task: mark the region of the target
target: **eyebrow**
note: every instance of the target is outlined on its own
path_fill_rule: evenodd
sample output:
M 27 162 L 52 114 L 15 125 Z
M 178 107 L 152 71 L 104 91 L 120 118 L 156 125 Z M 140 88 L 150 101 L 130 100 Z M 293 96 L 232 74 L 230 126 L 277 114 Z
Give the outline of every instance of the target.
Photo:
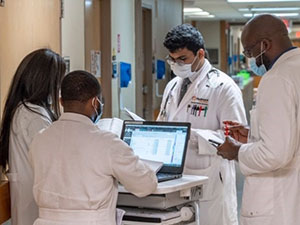
M 186 55 L 182 55 L 176 58 L 175 58 L 170 55 L 169 55 L 171 59 L 175 60 L 180 59 L 184 59 L 188 57 Z

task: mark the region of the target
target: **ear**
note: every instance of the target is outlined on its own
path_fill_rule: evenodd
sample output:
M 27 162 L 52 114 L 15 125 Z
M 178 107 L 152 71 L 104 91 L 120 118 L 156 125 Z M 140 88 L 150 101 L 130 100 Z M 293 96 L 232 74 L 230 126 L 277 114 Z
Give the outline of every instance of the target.
M 270 50 L 272 46 L 272 41 L 268 39 L 263 39 L 262 41 L 263 45 L 263 49 L 266 51 Z
M 201 48 L 201 49 L 198 50 L 198 54 L 197 52 L 199 58 L 201 59 L 205 57 L 205 50 Z

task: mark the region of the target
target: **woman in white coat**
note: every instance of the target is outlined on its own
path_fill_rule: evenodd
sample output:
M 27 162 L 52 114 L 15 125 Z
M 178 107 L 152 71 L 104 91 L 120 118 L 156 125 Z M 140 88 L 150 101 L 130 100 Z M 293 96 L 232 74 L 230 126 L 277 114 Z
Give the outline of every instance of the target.
M 247 124 L 241 92 L 239 88 L 229 76 L 214 68 L 205 57 L 204 41 L 200 32 L 190 25 L 184 24 L 174 28 L 167 34 L 164 44 L 169 51 L 169 57 L 168 61 L 172 70 L 177 76 L 169 82 L 164 92 L 161 108 L 158 120 L 191 122 L 192 129 L 192 133 L 187 154 L 184 173 L 188 174 L 209 176 L 209 183 L 204 188 L 204 196 L 200 202 L 201 214 L 200 220 L 202 225 L 237 225 L 237 202 L 235 178 L 235 168 L 234 163 L 223 159 L 216 154 L 216 149 L 201 138 L 201 134 L 208 133 L 213 136 L 223 139 L 222 122 L 229 119 L 243 124 Z M 190 83 L 185 94 L 182 94 L 183 84 L 188 79 L 189 84 Z
M 129 191 L 137 196 L 142 197 L 156 191 L 157 179 L 154 172 L 141 161 L 127 144 L 112 133 L 100 130 L 95 124 L 101 116 L 103 109 L 101 90 L 99 83 L 93 75 L 84 71 L 73 71 L 63 79 L 61 91 L 61 101 L 64 108 L 64 112 L 59 119 L 48 128 L 39 133 L 34 139 L 30 148 L 30 154 L 34 172 L 34 186 L 33 190 L 35 199 L 39 207 L 39 217 L 33 225 L 116 225 L 116 205 L 118 193 L 118 180 Z
M 40 49 L 31 53 L 24 58 L 20 64 L 13 78 L 7 97 L 2 118 L 0 140 L 0 165 L 8 177 L 10 184 L 11 206 L 11 221 L 12 225 L 32 225 L 38 214 L 38 210 L 32 194 L 33 179 L 32 170 L 28 160 L 28 156 L 29 146 L 33 138 L 40 130 L 49 126 L 60 115 L 59 108 L 59 94 L 60 84 L 65 72 L 65 64 L 62 58 L 54 52 L 48 49 Z
M 300 106 L 299 102 L 300 96 L 300 50 L 292 45 L 285 25 L 280 18 L 265 14 L 253 18 L 246 25 L 242 33 L 242 41 L 245 56 L 251 58 L 251 69 L 259 75 L 264 75 L 260 82 L 257 95 L 256 106 L 251 112 L 251 130 L 248 143 L 242 145 L 240 142 L 245 142 L 246 130 L 242 127 L 236 127 L 231 129 L 233 135 L 239 142 L 234 141 L 228 137 L 225 143 L 219 147 L 219 154 L 228 159 L 238 159 L 241 171 L 245 176 L 241 215 L 241 225 L 300 225 L 300 144 L 299 140 L 300 128 Z

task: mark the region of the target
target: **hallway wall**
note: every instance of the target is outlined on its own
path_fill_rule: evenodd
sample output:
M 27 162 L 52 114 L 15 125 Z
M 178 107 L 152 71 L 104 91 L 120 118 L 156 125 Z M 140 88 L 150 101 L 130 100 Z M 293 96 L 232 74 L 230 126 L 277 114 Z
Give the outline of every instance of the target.
M 76 70 L 80 69 L 81 70 L 85 69 L 85 63 L 84 32 L 85 28 L 84 27 L 84 0 L 64 0 L 64 15 L 61 21 L 61 34 L 62 56 L 64 57 L 68 56 L 70 60 L 70 71 Z
M 182 24 L 183 20 L 182 18 L 183 8 L 183 0 L 142 0 L 143 7 L 150 8 L 152 9 L 152 28 L 153 50 L 153 55 L 155 60 L 158 59 L 164 60 L 168 53 L 167 49 L 163 46 L 163 42 L 166 35 L 169 30 L 175 26 Z M 159 110 L 162 99 L 161 97 L 157 97 L 154 93 L 158 92 L 158 94 L 163 94 L 163 91 L 167 83 L 170 79 L 170 71 L 169 66 L 166 62 L 166 75 L 165 79 L 157 81 L 158 83 L 158 90 L 156 90 L 156 83 L 155 79 L 156 75 L 156 70 L 153 76 L 153 94 L 154 92 L 153 99 L 153 111 Z
M 0 36 L 0 90 L 1 99 L 0 106 L 2 112 L 4 103 L 10 84 L 12 78 L 20 62 L 27 54 L 36 49 L 44 47 L 48 47 L 55 51 L 60 53 L 60 0 L 53 0 L 49 1 L 41 0 L 18 0 L 16 1 L 6 1 L 5 7 L 0 7 L 0 19 L 1 23 Z

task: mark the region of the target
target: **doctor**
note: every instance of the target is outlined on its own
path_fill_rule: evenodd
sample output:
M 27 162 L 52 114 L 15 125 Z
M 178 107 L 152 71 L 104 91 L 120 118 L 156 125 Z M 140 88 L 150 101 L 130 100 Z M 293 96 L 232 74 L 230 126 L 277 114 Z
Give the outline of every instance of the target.
M 204 196 L 200 203 L 202 217 L 200 219 L 202 225 L 237 225 L 237 202 L 235 178 L 235 168 L 234 163 L 223 159 L 216 154 L 216 149 L 209 144 L 200 137 L 203 132 L 208 132 L 217 137 L 223 139 L 222 122 L 226 120 L 238 121 L 239 123 L 246 124 L 246 120 L 243 102 L 241 92 L 239 88 L 229 76 L 219 70 L 214 68 L 205 57 L 204 39 L 198 30 L 187 24 L 183 24 L 172 29 L 166 36 L 164 43 L 165 47 L 169 50 L 168 61 L 172 70 L 177 76 L 168 83 L 164 93 L 158 120 L 171 121 L 180 121 L 191 122 L 193 128 L 185 165 L 185 174 L 200 175 L 208 176 L 209 180 L 208 184 L 204 189 Z
M 128 145 L 110 132 L 102 131 L 94 124 L 100 119 L 103 109 L 101 94 L 101 88 L 96 78 L 88 72 L 82 71 L 75 71 L 68 74 L 63 80 L 61 90 L 61 102 L 64 108 L 64 112 L 59 119 L 48 128 L 38 134 L 34 139 L 30 148 L 30 154 L 34 175 L 33 194 L 39 208 L 39 217 L 33 225 L 116 225 L 116 206 L 118 191 L 118 181 L 123 184 L 126 189 L 141 198 L 155 191 L 158 183 L 154 172 L 139 160 Z
M 299 140 L 300 130 L 300 106 L 299 102 L 300 96 L 300 50 L 292 45 L 285 25 L 279 18 L 265 14 L 253 18 L 246 25 L 242 33 L 242 41 L 245 56 L 250 58 L 252 71 L 260 75 L 264 75 L 259 85 L 256 103 L 256 108 L 251 111 L 251 130 L 248 143 L 244 144 L 247 131 L 244 127 L 236 126 L 231 129 L 232 136 L 240 142 L 235 141 L 231 138 L 227 138 L 225 143 L 218 148 L 218 154 L 228 159 L 238 159 L 241 171 L 246 176 L 244 188 L 241 216 L 242 225 L 300 225 L 300 219 L 300 144 Z

